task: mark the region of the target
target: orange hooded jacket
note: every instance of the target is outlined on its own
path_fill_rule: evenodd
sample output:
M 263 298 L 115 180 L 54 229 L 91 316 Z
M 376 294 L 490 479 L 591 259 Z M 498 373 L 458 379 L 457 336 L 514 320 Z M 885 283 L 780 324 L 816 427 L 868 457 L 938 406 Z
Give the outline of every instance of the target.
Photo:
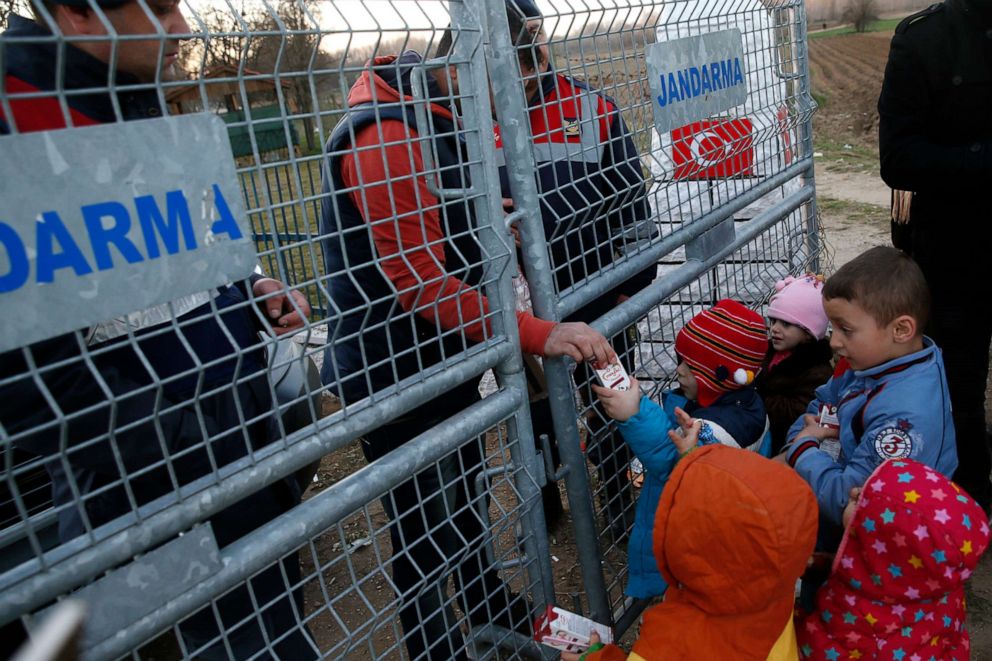
M 804 570 L 814 547 L 817 524 L 817 504 L 810 487 L 791 469 L 747 451 L 714 444 L 694 451 L 679 462 L 661 497 L 655 521 L 654 552 L 661 572 L 669 585 L 664 602 L 648 610 L 630 656 L 613 644 L 586 656 L 587 661 L 713 659 L 758 660 L 799 658 L 792 623 L 795 583 Z

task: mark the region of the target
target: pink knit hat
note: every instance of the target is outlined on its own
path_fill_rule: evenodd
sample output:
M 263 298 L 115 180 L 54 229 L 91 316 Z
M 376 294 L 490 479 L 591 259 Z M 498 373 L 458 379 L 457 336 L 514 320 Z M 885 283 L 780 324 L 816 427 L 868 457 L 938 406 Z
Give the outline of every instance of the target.
M 818 340 L 825 337 L 828 321 L 823 305 L 822 292 L 824 284 L 822 277 L 810 274 L 796 278 L 789 276 L 775 284 L 777 292 L 771 299 L 767 313 L 768 318 L 777 319 L 800 326 Z

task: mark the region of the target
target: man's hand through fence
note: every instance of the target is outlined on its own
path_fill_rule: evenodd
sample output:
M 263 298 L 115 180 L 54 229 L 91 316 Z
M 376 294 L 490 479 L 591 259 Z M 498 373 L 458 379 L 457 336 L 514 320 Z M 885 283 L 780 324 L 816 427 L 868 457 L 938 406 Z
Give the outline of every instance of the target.
M 306 320 L 311 315 L 311 307 L 304 295 L 299 291 L 290 289 L 281 281 L 270 278 L 263 278 L 254 282 L 252 288 L 253 295 L 259 299 L 258 303 L 260 308 L 270 324 L 275 335 L 279 336 L 293 331 L 303 327 Z
M 608 364 L 617 361 L 617 355 L 604 336 L 583 322 L 564 322 L 556 324 L 546 340 L 543 353 L 545 357 L 557 357 L 566 355 L 572 358 L 577 362 L 589 362 L 593 364 Z

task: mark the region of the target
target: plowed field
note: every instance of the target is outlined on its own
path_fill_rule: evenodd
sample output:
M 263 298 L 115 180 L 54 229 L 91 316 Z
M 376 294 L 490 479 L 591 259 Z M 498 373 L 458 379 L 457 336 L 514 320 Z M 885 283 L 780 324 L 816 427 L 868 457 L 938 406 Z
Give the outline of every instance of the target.
M 891 32 L 860 33 L 809 40 L 810 64 L 814 96 L 821 108 L 814 118 L 814 135 L 818 143 L 828 148 L 832 143 L 852 145 L 853 151 L 868 150 L 877 157 L 877 132 L 878 124 L 877 103 L 892 34 Z

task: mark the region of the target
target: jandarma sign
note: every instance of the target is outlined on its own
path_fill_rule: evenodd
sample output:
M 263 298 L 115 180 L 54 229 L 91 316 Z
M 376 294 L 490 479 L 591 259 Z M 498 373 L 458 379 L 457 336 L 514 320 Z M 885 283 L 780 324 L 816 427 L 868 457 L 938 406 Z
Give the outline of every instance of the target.
M 733 58 L 697 66 L 690 66 L 682 70 L 668 72 L 667 79 L 661 79 L 659 87 L 660 91 L 656 98 L 659 106 L 663 108 L 670 103 L 679 103 L 744 83 L 740 58 Z
M 258 261 L 243 209 L 226 125 L 216 116 L 200 114 L 0 137 L 0 177 L 5 189 L 0 199 L 0 300 L 10 313 L 0 333 L 0 352 L 202 292 L 249 275 Z
M 211 222 L 209 230 L 199 238 L 195 232 L 187 193 L 180 189 L 167 191 L 161 201 L 154 195 L 141 195 L 129 200 L 110 200 L 84 205 L 70 213 L 67 223 L 56 210 L 43 211 L 35 217 L 34 231 L 20 232 L 8 223 L 0 221 L 0 243 L 8 258 L 7 272 L 0 275 L 0 293 L 13 292 L 31 284 L 44 284 L 70 280 L 74 276 L 83 276 L 129 264 L 138 264 L 166 256 L 201 249 L 200 241 L 206 244 L 225 239 L 236 240 L 244 237 L 219 186 L 211 184 L 212 206 L 217 218 Z
M 651 44 L 647 50 L 647 63 L 656 127 L 659 132 L 666 132 L 694 121 L 710 117 L 742 103 L 747 99 L 747 82 L 740 30 L 731 29 L 698 36 Z

